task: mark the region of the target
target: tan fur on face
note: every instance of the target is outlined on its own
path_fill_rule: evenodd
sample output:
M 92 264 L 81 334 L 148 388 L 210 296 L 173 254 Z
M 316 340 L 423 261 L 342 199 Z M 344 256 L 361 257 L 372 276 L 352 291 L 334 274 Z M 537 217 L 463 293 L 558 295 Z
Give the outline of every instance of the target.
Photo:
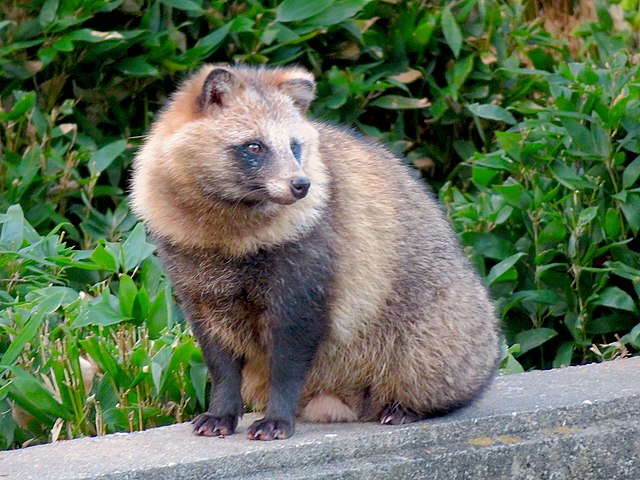
M 187 247 L 219 248 L 233 255 L 239 255 L 256 250 L 261 247 L 296 240 L 318 221 L 326 200 L 327 173 L 321 163 L 307 161 L 318 155 L 318 140 L 316 131 L 293 106 L 294 100 L 277 90 L 277 85 L 298 78 L 313 80 L 309 73 L 300 69 L 265 71 L 259 75 L 259 81 L 272 86 L 269 99 L 272 103 L 266 103 L 251 86 L 257 79 L 252 75 L 244 79 L 240 70 L 235 73 L 247 82 L 247 87 L 231 93 L 226 101 L 230 106 L 224 110 L 213 107 L 198 112 L 197 101 L 205 79 L 213 67 L 207 66 L 184 84 L 155 124 L 144 146 L 136 158 L 131 200 L 132 208 L 145 222 L 152 233 Z M 210 182 L 221 181 L 233 173 L 233 167 L 223 165 L 227 159 L 220 156 L 220 148 L 261 137 L 286 139 L 281 148 L 288 148 L 289 137 L 293 132 L 304 141 L 302 168 L 312 185 L 306 197 L 288 206 L 273 204 L 258 212 L 218 205 L 207 200 L 194 182 L 194 178 L 206 172 L 211 176 Z M 282 190 L 280 184 L 288 178 L 283 174 L 279 184 L 271 185 L 277 192 Z M 290 175 L 303 173 L 297 170 L 286 173 Z

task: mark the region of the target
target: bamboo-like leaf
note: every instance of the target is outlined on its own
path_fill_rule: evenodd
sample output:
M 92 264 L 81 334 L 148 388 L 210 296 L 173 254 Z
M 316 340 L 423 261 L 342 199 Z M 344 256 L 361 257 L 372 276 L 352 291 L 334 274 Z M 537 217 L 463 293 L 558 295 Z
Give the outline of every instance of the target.
M 463 39 L 461 30 L 459 25 L 452 13 L 448 5 L 442 9 L 441 20 L 442 30 L 446 41 L 453 53 L 455 57 L 459 56 L 462 46 Z

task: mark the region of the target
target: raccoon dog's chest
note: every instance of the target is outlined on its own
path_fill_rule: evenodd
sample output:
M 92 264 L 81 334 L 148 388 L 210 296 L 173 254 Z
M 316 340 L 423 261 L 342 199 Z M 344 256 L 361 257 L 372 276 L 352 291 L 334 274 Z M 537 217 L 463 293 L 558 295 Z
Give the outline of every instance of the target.
M 283 310 L 293 315 L 313 303 L 316 309 L 326 312 L 329 300 L 327 294 L 332 275 L 330 247 L 319 231 L 300 241 L 266 249 L 240 257 L 230 257 L 214 252 L 188 252 L 161 242 L 158 249 L 184 305 L 191 305 L 192 311 L 188 312 L 195 330 L 205 329 L 204 335 L 232 336 L 238 338 L 240 344 L 252 343 L 263 345 L 273 329 L 279 328 L 278 320 Z

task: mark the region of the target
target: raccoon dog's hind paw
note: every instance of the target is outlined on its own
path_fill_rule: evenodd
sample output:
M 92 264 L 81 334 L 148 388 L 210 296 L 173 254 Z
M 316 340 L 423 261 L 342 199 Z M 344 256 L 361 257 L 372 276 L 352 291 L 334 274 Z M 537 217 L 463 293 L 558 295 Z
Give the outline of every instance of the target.
M 412 423 L 420 420 L 424 418 L 424 416 L 409 408 L 407 408 L 397 403 L 390 403 L 385 406 L 379 415 L 379 420 L 381 424 L 396 425 Z

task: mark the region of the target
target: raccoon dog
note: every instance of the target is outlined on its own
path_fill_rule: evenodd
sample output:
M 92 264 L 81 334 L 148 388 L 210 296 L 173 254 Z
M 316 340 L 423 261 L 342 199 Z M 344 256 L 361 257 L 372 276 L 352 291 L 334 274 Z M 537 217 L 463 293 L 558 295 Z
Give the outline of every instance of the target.
M 293 435 L 295 415 L 313 422 L 379 421 L 384 424 L 401 424 L 450 411 L 475 399 L 493 376 L 498 354 L 497 322 L 489 295 L 463 255 L 447 219 L 425 185 L 413 179 L 402 162 L 383 147 L 350 130 L 311 121 L 305 115 L 316 90 L 312 74 L 301 68 L 204 67 L 180 87 L 157 119 L 135 160 L 131 203 L 153 238 L 206 360 L 212 381 L 209 410 L 193 420 L 197 435 L 218 436 L 233 434 L 246 403 L 265 410 L 263 418 L 249 426 L 248 438 L 261 440 L 284 439 Z

